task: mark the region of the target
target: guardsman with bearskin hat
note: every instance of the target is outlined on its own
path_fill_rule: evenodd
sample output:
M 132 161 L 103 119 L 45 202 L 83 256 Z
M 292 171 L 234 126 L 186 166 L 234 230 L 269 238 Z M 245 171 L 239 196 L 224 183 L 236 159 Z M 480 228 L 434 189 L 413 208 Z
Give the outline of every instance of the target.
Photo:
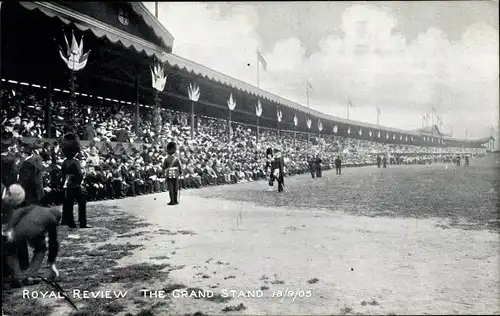
M 319 154 L 317 154 L 315 160 L 315 166 L 316 178 L 321 178 L 322 176 L 322 159 L 321 159 Z
M 64 199 L 63 205 L 62 224 L 72 228 L 76 228 L 73 213 L 73 208 L 75 201 L 78 203 L 79 219 L 80 228 L 88 228 L 86 218 L 86 199 L 82 191 L 82 183 L 84 177 L 80 161 L 75 158 L 80 151 L 80 141 L 78 135 L 71 133 L 69 133 L 64 136 L 62 143 L 62 151 L 66 159 L 63 162 L 61 170 L 61 182 L 63 183 Z
M 311 158 L 308 157 L 307 163 L 309 168 L 309 172 L 310 172 L 313 179 L 317 178 L 316 177 L 315 161 L 314 156 L 309 157 Z
M 281 152 L 279 149 L 275 149 L 274 152 L 274 160 L 272 166 L 272 172 L 273 180 L 276 179 L 278 183 L 278 192 L 283 192 L 284 188 L 284 160 L 282 156 Z
M 273 182 L 274 182 L 272 165 L 274 161 L 272 148 L 268 148 L 266 151 L 266 164 L 264 169 L 268 179 L 268 182 L 269 186 L 268 191 L 273 191 Z
M 179 158 L 175 156 L 176 150 L 177 150 L 175 142 L 169 142 L 166 149 L 168 155 L 165 159 L 163 163 L 163 169 L 165 170 L 167 178 L 167 183 L 170 199 L 169 205 L 175 205 L 179 204 L 179 179 L 182 174 L 182 169 Z

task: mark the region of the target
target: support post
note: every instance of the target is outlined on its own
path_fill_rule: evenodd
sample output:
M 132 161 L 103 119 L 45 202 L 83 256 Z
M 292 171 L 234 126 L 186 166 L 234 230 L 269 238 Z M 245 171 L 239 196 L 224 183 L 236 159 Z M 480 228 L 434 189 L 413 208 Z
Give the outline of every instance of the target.
M 281 144 L 281 139 L 280 126 L 280 122 L 278 121 L 277 127 L 277 131 L 278 143 Z
M 195 121 L 194 106 L 194 101 L 191 101 L 191 136 L 191 140 L 195 139 L 194 138 L 194 130 L 195 124 L 194 119 Z
M 294 130 L 294 137 L 293 144 L 295 150 L 296 148 L 296 127 Z
M 232 125 L 231 116 L 232 112 L 229 108 L 228 111 L 229 109 L 228 120 L 228 129 L 229 139 L 229 143 L 231 142 L 232 138 Z
M 259 143 L 259 139 L 260 129 L 259 122 L 260 124 L 259 116 L 257 116 L 257 121 L 256 130 L 257 128 L 256 140 L 257 144 Z
M 52 138 L 52 91 L 51 80 L 49 77 L 47 88 L 47 94 L 46 94 L 44 110 L 45 114 L 45 121 L 46 137 L 50 139 Z
M 135 112 L 135 127 L 136 135 L 139 135 L 140 123 L 140 114 L 139 107 L 140 87 L 140 81 L 139 77 L 136 77 L 135 83 L 136 93 Z

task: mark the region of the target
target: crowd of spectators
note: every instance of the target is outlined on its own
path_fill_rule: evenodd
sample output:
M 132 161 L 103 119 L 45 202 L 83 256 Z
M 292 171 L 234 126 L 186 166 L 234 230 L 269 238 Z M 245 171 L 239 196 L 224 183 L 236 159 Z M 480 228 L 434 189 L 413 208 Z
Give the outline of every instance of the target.
M 79 96 L 77 113 L 69 111 L 65 102 L 69 95 L 61 92 L 52 96 L 51 113 L 53 140 L 44 143 L 45 129 L 44 95 L 37 94 L 44 90 L 23 86 L 2 90 L 2 166 L 17 167 L 26 155 L 22 137 L 38 138 L 43 148 L 41 153 L 46 171 L 45 187 L 47 204 L 60 203 L 60 181 L 58 176 L 63 157 L 57 141 L 68 129 L 68 121 L 72 124 L 71 128 L 76 129 L 84 145 L 80 157 L 86 173 L 84 186 L 86 187 L 89 200 L 116 198 L 166 191 L 165 178 L 161 166 L 165 153 L 166 142 L 173 141 L 178 144 L 178 154 L 183 167 L 182 188 L 197 188 L 205 186 L 254 181 L 266 178 L 264 153 L 267 147 L 280 147 L 285 158 L 286 176 L 309 172 L 309 160 L 319 155 L 322 160 L 323 169 L 331 169 L 337 156 L 341 157 L 344 166 L 358 166 L 375 165 L 379 156 L 386 156 L 390 164 L 427 163 L 448 160 L 465 151 L 460 148 L 441 148 L 395 145 L 350 139 L 336 136 L 311 135 L 308 143 L 306 135 L 283 131 L 278 139 L 278 131 L 261 128 L 258 143 L 255 127 L 233 122 L 230 140 L 226 120 L 204 117 L 198 118 L 194 136 L 191 140 L 188 114 L 166 110 L 161 111 L 161 129 L 155 129 L 152 124 L 153 108 L 143 106 L 140 110 L 139 133 L 135 133 L 136 120 L 132 104 Z M 484 149 L 464 149 L 468 152 L 481 153 Z

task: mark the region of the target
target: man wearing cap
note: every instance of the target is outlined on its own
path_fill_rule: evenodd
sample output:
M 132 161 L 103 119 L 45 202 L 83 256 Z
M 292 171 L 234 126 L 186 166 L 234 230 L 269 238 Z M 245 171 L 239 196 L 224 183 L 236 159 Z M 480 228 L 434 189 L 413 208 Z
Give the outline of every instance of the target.
M 168 157 L 164 161 L 163 168 L 166 172 L 167 178 L 167 184 L 170 197 L 170 201 L 167 205 L 175 205 L 179 204 L 178 200 L 179 190 L 179 178 L 182 174 L 182 168 L 179 159 L 174 155 L 176 151 L 176 143 L 170 142 L 167 146 L 167 151 Z
M 30 155 L 20 164 L 18 183 L 22 186 L 25 191 L 26 196 L 24 205 L 38 204 L 42 199 L 44 195 L 43 182 L 43 162 L 42 158 L 39 154 L 39 150 L 43 147 L 39 142 L 35 142 L 30 147 L 29 151 Z

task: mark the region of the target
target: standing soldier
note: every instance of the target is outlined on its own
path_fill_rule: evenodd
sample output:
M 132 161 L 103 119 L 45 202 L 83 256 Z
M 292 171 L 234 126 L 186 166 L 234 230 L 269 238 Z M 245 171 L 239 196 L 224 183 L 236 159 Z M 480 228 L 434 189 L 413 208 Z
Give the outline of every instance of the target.
M 167 178 L 167 183 L 170 199 L 169 205 L 175 205 L 179 204 L 178 198 L 179 192 L 179 179 L 182 174 L 182 168 L 179 159 L 174 155 L 176 152 L 176 145 L 173 141 L 167 144 L 167 151 L 168 157 L 164 161 L 163 168 L 166 172 Z
M 273 181 L 274 183 L 272 166 L 273 160 L 273 152 L 272 148 L 267 148 L 266 153 L 266 164 L 264 168 L 267 177 L 268 183 L 268 191 L 273 191 Z
M 383 168 L 387 168 L 387 156 L 384 156 L 383 161 Z
M 466 167 L 470 167 L 469 163 L 469 159 L 470 159 L 469 155 L 467 155 L 463 158 L 465 159 L 465 163 L 464 166 Z
M 378 154 L 376 160 L 377 158 L 377 167 L 380 168 L 381 166 L 381 159 L 379 155 Z
M 317 154 L 315 159 L 316 175 L 317 178 L 321 178 L 322 176 L 322 167 L 321 162 L 322 164 L 322 160 L 319 155 L 320 154 Z
M 80 150 L 80 144 L 79 137 L 75 134 L 69 133 L 64 136 L 62 145 L 62 149 L 65 159 L 62 165 L 61 171 L 64 195 L 62 220 L 62 224 L 72 228 L 76 228 L 73 213 L 73 209 L 75 201 L 78 203 L 78 216 L 80 228 L 88 228 L 86 220 L 86 199 L 82 191 L 83 173 L 80 161 L 75 158 Z
M 307 164 L 308 162 L 309 170 L 313 179 L 315 179 L 316 175 L 315 170 L 315 161 L 313 156 L 312 158 L 308 159 Z
M 272 165 L 272 171 L 273 179 L 276 179 L 278 183 L 278 192 L 283 192 L 284 188 L 284 160 L 282 156 L 281 151 L 275 148 L 274 153 L 274 161 Z
M 341 175 L 342 162 L 341 161 L 340 156 L 337 156 L 336 160 L 335 158 L 335 163 L 336 173 L 337 175 Z

